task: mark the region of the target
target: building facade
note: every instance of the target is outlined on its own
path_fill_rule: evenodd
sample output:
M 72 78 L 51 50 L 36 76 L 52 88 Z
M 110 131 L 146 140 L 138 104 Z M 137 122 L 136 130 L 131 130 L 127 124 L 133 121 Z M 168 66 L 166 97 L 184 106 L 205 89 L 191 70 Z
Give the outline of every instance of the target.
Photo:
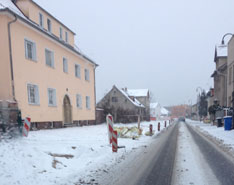
M 199 105 L 195 104 L 191 106 L 191 119 L 195 120 L 199 120 L 198 106 Z
M 70 124 L 82 122 L 94 122 L 95 118 L 95 71 L 97 64 L 87 57 L 79 52 L 75 47 L 74 39 L 75 33 L 48 12 L 33 1 L 30 0 L 0 1 L 0 41 L 0 80 L 0 100 L 13 100 L 17 102 L 18 106 L 22 113 L 22 117 L 30 117 L 32 122 L 40 124 L 54 123 L 61 126 L 65 124 Z
M 228 52 L 227 67 L 228 65 L 227 70 L 227 84 L 226 82 L 227 86 L 227 101 L 228 107 L 232 107 L 232 93 L 234 90 L 234 84 L 233 86 L 234 80 L 234 74 L 233 76 L 234 68 L 234 38 L 233 35 L 228 44 Z
M 105 114 L 111 113 L 113 115 L 115 123 L 116 122 L 123 122 L 121 123 L 135 122 L 137 121 L 139 116 L 140 116 L 141 120 L 146 120 L 146 110 L 144 105 L 134 97 L 129 95 L 126 90 L 126 88 L 122 89 L 120 89 L 115 86 L 113 86 L 113 88 L 98 102 L 97 107 L 97 108 L 101 108 L 104 109 Z
M 214 119 L 214 115 L 210 112 L 212 110 L 210 110 L 212 106 L 217 102 L 214 101 L 218 101 L 217 100 L 214 95 L 214 88 L 210 88 L 209 92 L 207 94 L 207 100 L 208 106 L 207 104 L 208 110 L 207 108 L 208 113 L 206 114 L 208 115 L 207 118 L 211 121 L 215 120 Z
M 136 98 L 139 102 L 145 106 L 146 116 L 146 120 L 149 121 L 150 121 L 150 96 L 149 89 L 132 89 L 124 88 L 125 92 L 131 97 Z
M 214 100 L 215 98 L 218 102 L 220 106 L 224 106 L 224 107 L 228 106 L 227 101 L 227 61 L 227 45 L 218 45 L 220 46 L 216 46 L 215 52 L 215 56 L 214 61 L 216 64 L 216 68 L 214 72 L 211 77 L 213 77 L 214 81 Z
M 161 105 L 158 103 L 150 103 L 150 120 L 153 121 L 159 120 L 161 115 Z

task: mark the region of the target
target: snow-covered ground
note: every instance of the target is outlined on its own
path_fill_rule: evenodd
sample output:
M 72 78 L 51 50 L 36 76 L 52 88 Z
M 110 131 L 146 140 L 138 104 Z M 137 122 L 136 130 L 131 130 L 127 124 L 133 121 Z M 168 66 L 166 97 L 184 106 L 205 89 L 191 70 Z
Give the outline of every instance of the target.
M 117 153 L 112 153 L 112 149 L 108 143 L 107 125 L 105 124 L 94 126 L 79 127 L 59 129 L 49 130 L 43 130 L 30 132 L 28 138 L 19 138 L 11 140 L 4 140 L 0 142 L 0 185 L 34 185 L 41 184 L 45 185 L 58 184 L 95 184 L 95 178 L 103 173 L 107 173 L 111 166 L 118 162 L 127 158 L 128 154 L 138 148 L 149 145 L 152 140 L 150 136 L 145 136 L 144 133 L 149 130 L 149 124 L 152 124 L 156 136 L 159 132 L 157 130 L 158 121 L 155 122 L 145 122 L 141 123 L 141 128 L 143 128 L 143 135 L 138 139 L 134 140 L 121 138 L 118 139 L 118 145 L 127 147 L 124 149 L 119 149 Z M 136 122 L 135 124 L 128 124 L 127 126 L 137 126 Z M 164 120 L 161 123 L 161 128 L 164 128 Z M 122 124 L 116 124 L 113 126 L 126 126 Z
M 193 126 L 200 128 L 200 130 L 207 134 L 211 136 L 215 139 L 223 144 L 227 147 L 234 151 L 234 130 L 229 131 L 225 131 L 224 128 L 225 127 L 218 127 L 214 125 L 197 121 L 187 120 L 186 121 Z

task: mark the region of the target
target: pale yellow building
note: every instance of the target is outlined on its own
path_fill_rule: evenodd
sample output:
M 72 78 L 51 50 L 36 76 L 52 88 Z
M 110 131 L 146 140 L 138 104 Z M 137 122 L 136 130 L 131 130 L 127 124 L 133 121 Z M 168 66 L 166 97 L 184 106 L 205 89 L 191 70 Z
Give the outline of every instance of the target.
M 40 125 L 46 125 L 53 123 L 52 125 L 63 126 L 64 124 L 93 123 L 95 119 L 95 70 L 98 65 L 77 50 L 74 43 L 74 39 L 75 33 L 40 6 L 31 0 L 0 0 L 0 100 L 13 100 L 17 102 L 19 108 L 22 112 L 22 117 L 30 117 L 32 121 Z

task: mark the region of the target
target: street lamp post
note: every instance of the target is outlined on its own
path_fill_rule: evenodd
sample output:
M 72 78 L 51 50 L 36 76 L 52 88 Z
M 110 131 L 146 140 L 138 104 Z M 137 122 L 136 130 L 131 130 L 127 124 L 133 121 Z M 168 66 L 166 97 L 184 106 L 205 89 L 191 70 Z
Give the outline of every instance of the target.
M 223 37 L 221 43 L 222 45 L 226 45 L 225 44 L 224 40 L 226 36 L 233 36 L 233 34 L 231 33 L 226 33 Z
M 200 93 L 202 93 L 203 90 L 200 86 L 196 88 L 196 92 L 198 92 L 200 88 Z

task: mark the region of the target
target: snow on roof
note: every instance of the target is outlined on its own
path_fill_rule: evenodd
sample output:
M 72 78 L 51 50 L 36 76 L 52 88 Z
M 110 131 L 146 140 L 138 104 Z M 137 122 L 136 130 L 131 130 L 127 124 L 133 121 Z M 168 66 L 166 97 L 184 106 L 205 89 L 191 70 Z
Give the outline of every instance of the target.
M 163 107 L 161 109 L 161 114 L 165 115 L 169 114 L 169 111 Z
M 144 108 L 145 106 L 139 102 L 136 98 L 134 98 L 134 102 L 129 96 L 131 96 L 126 92 L 124 90 L 120 89 L 115 86 L 127 99 L 135 105 L 135 106 L 142 107 Z
M 148 94 L 149 90 L 147 89 L 127 89 L 127 93 L 131 96 L 137 97 L 141 97 L 148 96 Z
M 15 5 L 11 0 L 0 0 L 0 9 L 4 9 L 8 8 L 9 9 L 20 16 L 26 19 L 26 18 L 23 14 Z
M 155 108 L 160 104 L 156 102 L 157 103 L 150 103 L 150 108 Z
M 216 48 L 217 53 L 217 57 L 227 57 L 227 45 L 217 45 Z

